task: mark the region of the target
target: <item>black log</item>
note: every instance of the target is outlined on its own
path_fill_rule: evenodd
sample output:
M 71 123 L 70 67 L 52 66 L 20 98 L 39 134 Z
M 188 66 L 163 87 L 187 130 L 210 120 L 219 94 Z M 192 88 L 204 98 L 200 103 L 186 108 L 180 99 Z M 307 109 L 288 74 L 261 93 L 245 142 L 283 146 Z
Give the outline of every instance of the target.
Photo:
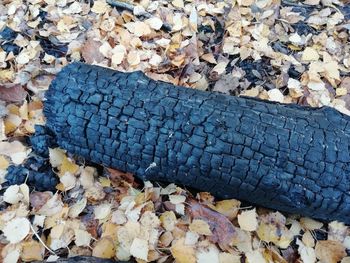
M 350 118 L 328 107 L 314 108 L 274 103 L 207 92 L 181 87 L 150 79 L 140 72 L 123 73 L 100 67 L 74 63 L 65 67 L 52 83 L 46 95 L 45 112 L 48 127 L 55 133 L 58 145 L 93 162 L 132 173 L 144 180 L 172 182 L 210 192 L 219 198 L 236 198 L 271 208 L 326 220 L 339 220 L 350 224 Z

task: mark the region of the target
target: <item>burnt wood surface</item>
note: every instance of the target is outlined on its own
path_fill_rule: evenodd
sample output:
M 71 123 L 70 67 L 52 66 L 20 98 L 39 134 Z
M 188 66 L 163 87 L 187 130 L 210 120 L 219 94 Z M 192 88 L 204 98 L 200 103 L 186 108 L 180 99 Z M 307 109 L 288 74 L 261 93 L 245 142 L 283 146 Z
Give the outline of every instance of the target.
M 59 146 L 90 161 L 132 173 L 142 180 L 171 182 L 210 192 L 219 198 L 236 198 L 270 208 L 326 220 L 337 220 L 350 223 L 350 157 L 349 153 L 350 137 L 350 118 L 329 107 L 314 108 L 274 103 L 201 91 L 152 80 L 140 72 L 124 73 L 105 68 L 78 63 L 74 63 L 65 67 L 52 83 L 47 93 L 44 111 L 47 119 L 47 126 L 55 135 Z

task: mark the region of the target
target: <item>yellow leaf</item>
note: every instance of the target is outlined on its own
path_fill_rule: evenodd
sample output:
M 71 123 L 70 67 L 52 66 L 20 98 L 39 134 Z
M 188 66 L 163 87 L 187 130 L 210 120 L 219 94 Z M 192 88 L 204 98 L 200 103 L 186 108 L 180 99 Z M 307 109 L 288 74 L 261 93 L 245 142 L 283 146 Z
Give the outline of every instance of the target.
M 216 201 L 215 210 L 224 215 L 231 220 L 232 220 L 236 217 L 239 210 L 239 208 L 241 204 L 241 202 L 235 199 L 232 199 L 228 200 L 224 200 L 217 202 Z
M 107 237 L 101 239 L 96 242 L 92 252 L 92 256 L 96 257 L 109 259 L 114 257 L 115 255 L 115 246 L 111 238 Z
M 102 187 L 109 187 L 111 186 L 111 182 L 108 178 L 104 177 L 99 177 L 99 182 L 100 182 Z
M 24 119 L 22 120 L 27 120 L 29 119 L 28 114 L 28 104 L 26 100 L 20 108 L 19 106 L 19 114 L 20 118 Z
M 306 48 L 303 53 L 302 56 L 302 60 L 305 61 L 315 61 L 319 60 L 319 56 L 318 52 L 314 49 L 310 47 L 306 47 Z
M 309 218 L 304 217 L 300 219 L 300 223 L 304 229 L 308 230 L 312 230 L 321 229 L 323 227 L 323 223 L 320 222 L 310 218 Z
M 189 226 L 189 228 L 191 231 L 201 235 L 212 235 L 212 233 L 209 226 L 207 222 L 204 221 L 199 219 L 196 219 L 192 221 L 192 222 Z
M 160 220 L 162 224 L 163 227 L 168 231 L 172 231 L 174 228 L 177 222 L 177 219 L 174 212 L 172 211 L 166 211 L 160 216 Z
M 288 48 L 294 51 L 300 51 L 302 48 L 298 46 L 296 46 L 292 44 L 288 44 Z
M 0 170 L 6 170 L 8 168 L 9 164 L 8 160 L 2 155 L 0 155 Z
M 184 238 L 182 238 L 172 243 L 171 252 L 177 263 L 196 263 L 196 259 L 195 252 L 194 248 L 191 246 L 186 246 L 184 243 Z
M 281 248 L 287 248 L 291 242 L 293 238 L 292 234 L 285 225 L 286 221 L 285 217 L 281 213 L 275 212 L 277 213 L 270 213 L 261 217 L 261 221 L 257 230 L 258 237 L 262 240 L 266 242 L 272 242 Z
M 9 114 L 5 119 L 4 123 L 5 127 L 5 133 L 8 134 L 15 131 L 19 126 L 22 122 L 22 119 L 17 115 L 13 114 Z
M 33 261 L 42 261 L 43 259 L 45 249 L 43 247 L 39 242 L 33 240 L 29 240 L 22 243 L 22 246 L 21 259 L 26 262 Z
M 60 174 L 61 176 L 65 174 L 67 172 L 72 174 L 73 175 L 78 172 L 79 168 L 79 166 L 74 163 L 69 159 L 65 156 L 63 159 L 62 163 L 60 167 Z
M 258 227 L 257 214 L 254 207 L 254 209 L 245 211 L 238 215 L 238 222 L 241 228 L 242 229 L 248 231 L 255 231 L 257 228 Z

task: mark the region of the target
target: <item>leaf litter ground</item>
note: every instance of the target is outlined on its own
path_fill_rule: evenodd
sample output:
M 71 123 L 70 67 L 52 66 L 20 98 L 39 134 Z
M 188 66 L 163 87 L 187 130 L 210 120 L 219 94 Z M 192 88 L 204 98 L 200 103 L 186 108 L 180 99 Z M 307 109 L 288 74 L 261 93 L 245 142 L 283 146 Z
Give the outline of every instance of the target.
M 286 103 L 296 103 L 318 107 L 328 105 L 350 116 L 350 47 L 349 43 L 350 25 L 349 1 L 325 0 L 287 1 L 281 0 L 193 1 L 189 0 L 157 1 L 142 0 L 137 2 L 52 0 L 13 1 L 4 0 L 0 4 L 0 178 L 2 185 L 0 220 L 0 256 L 2 262 L 32 261 L 47 259 L 52 260 L 77 255 L 84 255 L 142 262 L 215 262 L 350 262 L 347 252 L 350 248 L 350 229 L 341 222 L 324 223 L 294 215 L 287 215 L 257 207 L 245 206 L 238 200 L 216 200 L 208 193 L 194 193 L 172 184 L 165 186 L 145 182 L 143 186 L 134 180 L 133 176 L 119 171 L 90 166 L 57 148 L 49 149 L 49 160 L 52 170 L 58 177 L 54 192 L 43 192 L 28 187 L 26 179 L 23 184 L 8 186 L 5 178 L 10 165 L 19 165 L 32 156 L 27 140 L 33 133 L 35 124 L 45 124 L 42 108 L 44 94 L 56 73 L 69 62 L 77 60 L 125 71 L 142 70 L 152 78 L 197 89 L 223 92 L 227 94 L 248 96 Z

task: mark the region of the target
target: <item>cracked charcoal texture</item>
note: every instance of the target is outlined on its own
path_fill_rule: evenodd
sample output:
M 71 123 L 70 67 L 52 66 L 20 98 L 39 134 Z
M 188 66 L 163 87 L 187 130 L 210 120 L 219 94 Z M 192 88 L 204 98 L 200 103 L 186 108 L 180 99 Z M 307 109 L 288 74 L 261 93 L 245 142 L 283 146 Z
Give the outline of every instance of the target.
M 47 93 L 44 111 L 47 118 L 47 125 L 54 133 L 60 146 L 93 162 L 132 173 L 144 180 L 172 182 L 210 192 L 220 198 L 236 198 L 267 207 L 292 213 L 296 213 L 325 220 L 337 220 L 350 223 L 350 152 L 350 118 L 328 107 L 316 108 L 279 104 L 253 99 L 235 97 L 185 88 L 149 79 L 142 72 L 124 73 L 105 68 L 78 63 L 74 63 L 65 67 L 52 83 Z

